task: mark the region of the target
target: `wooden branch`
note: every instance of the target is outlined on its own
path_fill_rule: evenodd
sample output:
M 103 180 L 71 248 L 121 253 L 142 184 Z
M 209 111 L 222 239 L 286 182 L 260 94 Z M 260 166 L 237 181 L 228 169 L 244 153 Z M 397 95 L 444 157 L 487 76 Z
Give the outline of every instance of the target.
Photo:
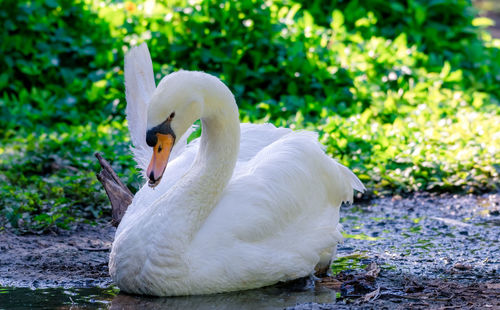
M 96 174 L 97 178 L 103 186 L 110 201 L 112 209 L 112 225 L 117 227 L 131 202 L 134 196 L 131 192 L 118 177 L 110 165 L 99 153 L 94 153 L 102 168 L 100 172 Z

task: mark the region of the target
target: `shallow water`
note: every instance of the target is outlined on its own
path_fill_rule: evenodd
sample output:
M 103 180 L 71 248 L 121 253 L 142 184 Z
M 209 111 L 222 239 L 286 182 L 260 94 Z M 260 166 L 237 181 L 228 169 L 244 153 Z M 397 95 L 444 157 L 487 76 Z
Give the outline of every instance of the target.
M 335 303 L 336 292 L 323 287 L 319 287 L 299 290 L 274 286 L 261 289 L 231 293 L 200 296 L 177 297 L 163 298 L 135 296 L 118 293 L 119 289 L 111 288 L 106 289 L 98 288 L 64 289 L 56 288 L 48 289 L 8 288 L 0 288 L 0 309 L 78 309 L 82 308 L 119 309 L 251 309 L 282 309 L 300 304 L 315 302 L 325 304 Z
M 59 309 L 98 308 L 107 308 L 111 305 L 111 301 L 117 293 L 118 289 L 110 288 L 106 289 L 100 288 L 81 288 L 65 289 L 61 288 L 39 289 L 4 287 L 0 287 L 0 309 Z

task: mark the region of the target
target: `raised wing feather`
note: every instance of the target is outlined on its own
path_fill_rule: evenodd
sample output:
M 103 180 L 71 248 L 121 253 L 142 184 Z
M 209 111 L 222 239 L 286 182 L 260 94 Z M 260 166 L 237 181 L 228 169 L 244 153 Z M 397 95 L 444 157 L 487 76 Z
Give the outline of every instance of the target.
M 146 143 L 147 118 L 148 104 L 156 88 L 155 83 L 152 62 L 147 45 L 144 43 L 139 46 L 132 48 L 125 57 L 125 82 L 127 106 L 126 111 L 130 135 L 134 147 L 138 149 L 150 149 Z M 141 166 L 141 161 L 137 163 Z
M 127 105 L 126 109 L 129 131 L 133 146 L 132 151 L 133 151 L 135 160 L 139 168 L 142 169 L 144 175 L 147 168 L 148 162 L 152 154 L 152 150 L 146 143 L 147 119 L 148 104 L 156 88 L 155 83 L 152 62 L 147 45 L 144 43 L 139 46 L 132 48 L 125 57 L 125 84 Z

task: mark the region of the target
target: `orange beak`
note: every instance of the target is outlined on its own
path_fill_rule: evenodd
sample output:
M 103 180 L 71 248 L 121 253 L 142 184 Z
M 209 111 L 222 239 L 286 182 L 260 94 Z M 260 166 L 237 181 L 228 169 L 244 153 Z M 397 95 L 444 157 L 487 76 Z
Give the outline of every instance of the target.
M 147 170 L 147 175 L 149 179 L 148 183 L 150 187 L 156 187 L 159 183 L 162 177 L 167 165 L 170 153 L 174 143 L 175 139 L 172 135 L 168 134 L 164 134 L 156 133 L 157 138 L 157 142 L 155 146 L 154 145 L 153 155 Z

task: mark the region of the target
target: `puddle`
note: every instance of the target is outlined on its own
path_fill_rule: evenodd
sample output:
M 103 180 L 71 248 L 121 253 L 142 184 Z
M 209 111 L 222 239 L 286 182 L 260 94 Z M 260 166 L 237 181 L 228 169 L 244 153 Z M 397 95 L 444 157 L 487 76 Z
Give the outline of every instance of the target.
M 323 287 L 317 287 L 298 291 L 288 288 L 274 286 L 261 289 L 222 294 L 165 298 L 134 296 L 118 293 L 119 289 L 113 288 L 104 289 L 98 288 L 64 289 L 59 288 L 45 289 L 13 288 L 0 288 L 0 309 L 86 309 L 90 308 L 111 309 L 250 309 L 281 309 L 307 303 L 330 304 L 335 303 L 336 291 Z
M 112 300 L 119 290 L 112 288 L 107 289 L 97 288 L 89 288 L 67 289 L 60 288 L 40 289 L 5 287 L 0 287 L 0 309 L 67 309 L 90 308 L 109 308 Z

